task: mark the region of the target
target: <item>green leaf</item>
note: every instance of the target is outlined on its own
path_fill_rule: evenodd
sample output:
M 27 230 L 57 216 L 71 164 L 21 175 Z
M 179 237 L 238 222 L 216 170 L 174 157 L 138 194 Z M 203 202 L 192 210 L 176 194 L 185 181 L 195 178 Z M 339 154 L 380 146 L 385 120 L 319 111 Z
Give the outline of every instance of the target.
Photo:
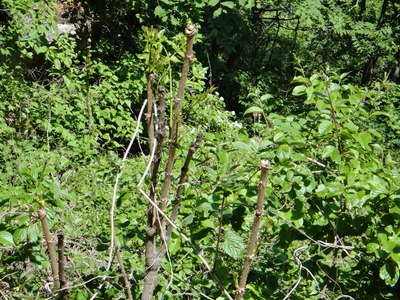
M 384 280 L 387 285 L 394 286 L 397 282 L 399 278 L 400 273 L 398 267 L 392 263 L 388 263 L 381 267 L 380 271 L 380 275 L 379 273 L 381 279 Z
M 14 240 L 16 244 L 18 244 L 26 240 L 28 235 L 28 229 L 27 227 L 25 228 L 19 228 L 16 230 L 15 231 L 13 235 L 13 240 Z
M 54 61 L 54 65 L 55 69 L 60 70 L 61 68 L 61 63 L 59 59 L 55 59 Z
M 297 86 L 293 89 L 292 93 L 295 97 L 296 96 L 304 95 L 307 88 L 306 86 L 302 85 L 298 86 Z
M 275 134 L 273 138 L 273 140 L 275 143 L 280 142 L 286 140 L 285 135 L 285 133 L 281 132 L 279 132 Z
M 345 129 L 349 130 L 349 132 L 353 133 L 358 131 L 358 126 L 354 124 L 350 119 L 348 122 L 348 124 L 347 122 L 344 126 Z
M 281 145 L 277 150 L 277 156 L 280 162 L 283 163 L 287 162 L 290 158 L 292 152 L 290 147 L 287 145 Z
M 68 90 L 71 90 L 71 81 L 66 75 L 62 75 L 63 80 Z
M 155 16 L 161 17 L 165 15 L 165 10 L 159 5 L 155 8 L 154 12 Z
M 220 4 L 224 6 L 232 9 L 235 8 L 235 3 L 231 1 L 227 1 L 223 2 Z
M 253 151 L 253 150 L 249 144 L 249 143 L 238 141 L 234 142 L 233 143 L 233 147 L 234 145 L 235 149 L 240 150 Z
M 222 248 L 224 252 L 233 258 L 237 259 L 241 257 L 245 249 L 245 245 L 243 240 L 242 237 L 237 234 L 233 231 L 227 231 L 225 235 L 225 239 L 223 245 L 222 243 Z
M 217 5 L 219 2 L 219 0 L 210 0 L 209 3 L 209 5 L 213 7 Z
M 215 18 L 221 15 L 222 11 L 222 8 L 221 7 L 219 8 L 218 9 L 214 11 L 213 16 Z
M 254 106 L 249 108 L 244 112 L 244 115 L 252 113 L 264 113 L 263 109 Z
M 270 99 L 273 98 L 273 95 L 269 94 L 265 94 L 260 97 L 261 101 L 265 101 Z
M 326 146 L 323 150 L 322 154 L 322 158 L 331 157 L 332 154 L 335 149 L 336 151 L 336 147 L 332 146 L 333 145 L 330 145 Z
M 318 127 L 318 133 L 321 135 L 328 133 L 334 128 L 334 124 L 329 120 L 323 120 Z
M 0 231 L 0 245 L 3 246 L 7 247 L 8 246 L 15 246 L 15 245 L 12 234 L 7 231 Z
M 368 144 L 372 142 L 372 138 L 370 134 L 371 133 L 365 132 L 361 133 L 356 137 L 357 140 L 363 148 L 367 150 L 370 149 Z

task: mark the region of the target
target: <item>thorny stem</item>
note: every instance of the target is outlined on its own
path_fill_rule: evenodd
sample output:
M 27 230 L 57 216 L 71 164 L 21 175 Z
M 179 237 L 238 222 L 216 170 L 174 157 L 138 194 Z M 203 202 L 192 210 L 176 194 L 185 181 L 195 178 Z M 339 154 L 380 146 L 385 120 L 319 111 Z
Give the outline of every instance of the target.
M 239 283 L 239 285 L 236 290 L 235 296 L 235 300 L 241 300 L 243 296 L 247 279 L 248 274 L 250 269 L 250 265 L 252 261 L 257 240 L 261 218 L 263 214 L 263 207 L 264 203 L 265 189 L 267 181 L 268 170 L 270 169 L 270 162 L 267 160 L 261 160 L 261 174 L 259 183 L 258 194 L 257 205 L 256 209 L 254 213 L 254 219 L 251 232 L 250 239 L 249 239 L 246 253 L 244 257 L 244 261 Z

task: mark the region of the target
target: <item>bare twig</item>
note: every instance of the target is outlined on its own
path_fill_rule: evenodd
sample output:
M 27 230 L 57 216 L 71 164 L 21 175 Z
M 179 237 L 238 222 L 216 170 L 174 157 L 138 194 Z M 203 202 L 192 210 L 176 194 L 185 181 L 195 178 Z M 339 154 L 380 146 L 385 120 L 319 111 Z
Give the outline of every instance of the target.
M 145 100 L 140 111 L 139 115 L 137 119 L 136 129 L 126 150 L 119 169 L 114 186 L 110 213 L 111 231 L 111 241 L 109 253 L 109 259 L 107 267 L 107 272 L 110 268 L 112 263 L 113 252 L 115 247 L 115 226 L 114 222 L 115 209 L 117 197 L 119 181 L 123 173 L 123 169 L 128 155 L 136 137 L 138 135 L 140 127 L 140 121 L 147 103 L 147 100 Z
M 317 284 L 318 288 L 319 286 L 319 284 L 315 277 L 312 273 L 308 268 L 304 267 L 300 259 L 301 251 L 309 247 L 309 245 L 304 245 L 301 247 L 294 250 L 293 257 L 295 258 L 296 262 L 299 266 L 299 275 L 298 279 L 292 288 L 288 293 L 283 300 L 285 300 L 289 298 L 291 294 L 295 291 L 299 284 L 300 284 L 302 277 L 301 273 L 303 269 L 307 271 L 307 272 L 313 279 Z
M 113 194 L 111 203 L 110 216 L 111 237 L 111 241 L 109 249 L 109 256 L 108 263 L 106 269 L 108 271 L 110 270 L 113 259 L 113 255 L 115 248 L 116 239 L 115 226 L 115 210 L 117 198 L 118 188 L 119 182 L 123 172 L 124 165 L 135 139 L 139 132 L 140 126 L 140 121 L 147 103 L 147 98 L 143 103 L 137 119 L 136 129 L 126 150 L 123 157 L 116 179 L 113 190 Z M 103 276 L 103 281 L 97 290 L 101 289 L 107 277 Z M 97 292 L 90 298 L 93 300 L 97 296 L 98 292 Z
M 132 294 L 131 291 L 131 287 L 128 276 L 127 276 L 123 262 L 121 253 L 119 247 L 116 247 L 116 255 L 121 271 L 121 273 L 123 277 L 125 285 L 125 289 L 129 300 L 133 300 Z

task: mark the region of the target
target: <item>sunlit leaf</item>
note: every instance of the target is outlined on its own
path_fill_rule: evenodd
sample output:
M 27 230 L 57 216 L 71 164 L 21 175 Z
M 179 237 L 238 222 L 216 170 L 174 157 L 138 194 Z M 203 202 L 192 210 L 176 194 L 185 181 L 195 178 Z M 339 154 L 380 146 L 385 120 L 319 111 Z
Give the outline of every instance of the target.
M 3 246 L 7 247 L 8 246 L 15 246 L 15 245 L 12 234 L 7 231 L 0 231 L 0 245 Z
M 233 231 L 227 231 L 225 234 L 225 238 L 223 244 L 222 243 L 222 248 L 226 254 L 227 254 L 233 258 L 237 259 L 241 257 L 246 247 L 242 238 L 242 237 L 237 234 Z

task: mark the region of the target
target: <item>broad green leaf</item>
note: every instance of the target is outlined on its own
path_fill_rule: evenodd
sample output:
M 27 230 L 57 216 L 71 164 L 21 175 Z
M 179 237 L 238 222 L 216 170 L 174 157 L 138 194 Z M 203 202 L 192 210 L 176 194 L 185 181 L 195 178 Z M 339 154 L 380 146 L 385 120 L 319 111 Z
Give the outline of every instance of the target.
M 287 162 L 290 158 L 292 152 L 290 147 L 287 145 L 281 145 L 277 150 L 277 156 L 280 162 L 283 163 Z
M 215 228 L 215 223 L 210 219 L 206 219 L 202 221 L 201 222 L 201 226 L 205 228 Z
M 372 242 L 370 244 L 369 242 L 366 246 L 367 253 L 374 253 L 379 259 L 379 249 L 380 247 L 378 243 Z
M 236 147 L 234 148 L 240 150 L 253 151 L 253 150 L 249 144 L 249 143 L 238 141 L 234 142 L 233 141 L 233 146 Z
M 372 138 L 370 134 L 371 133 L 365 132 L 358 134 L 357 140 L 364 149 L 369 150 L 369 143 L 373 142 L 372 141 Z
M 66 75 L 62 75 L 63 80 L 68 90 L 71 90 L 71 81 Z
M 235 8 L 235 3 L 232 1 L 224 1 L 226 2 L 221 2 L 221 6 L 222 5 L 224 6 L 232 9 Z
M 55 69 L 60 70 L 61 68 L 61 63 L 59 59 L 55 59 L 54 61 L 54 65 Z
M 337 148 L 331 145 L 329 145 L 325 147 L 322 152 L 322 158 L 331 157 L 332 154 L 336 149 Z
M 275 134 L 273 138 L 273 141 L 276 142 L 280 142 L 286 140 L 285 137 L 285 133 L 283 132 L 279 132 Z
M 221 150 L 217 152 L 217 156 L 220 163 L 224 165 L 228 163 L 228 153 L 222 150 Z
M 0 245 L 3 246 L 7 247 L 8 246 L 15 246 L 15 245 L 12 234 L 7 231 L 0 231 Z
M 155 8 L 154 12 L 155 16 L 157 16 L 161 17 L 165 15 L 165 10 L 159 5 Z
M 295 76 L 292 82 L 297 83 L 295 82 L 302 83 L 308 83 L 309 81 L 309 79 L 302 76 Z
M 227 231 L 225 234 L 225 238 L 223 243 L 222 246 L 223 251 L 227 254 L 233 258 L 237 259 L 241 257 L 246 247 L 242 238 L 242 237 L 237 234 L 233 231 Z
M 323 120 L 318 127 L 318 133 L 321 135 L 323 135 L 330 132 L 334 127 L 334 124 L 329 120 Z
M 383 266 L 382 266 L 380 270 L 380 274 L 379 274 L 381 279 L 384 280 L 387 285 L 394 286 L 397 282 L 399 278 L 400 273 L 398 267 L 392 263 L 388 263 Z
M 219 0 L 210 0 L 209 3 L 210 6 L 216 6 L 219 2 Z
M 400 253 L 391 253 L 390 256 L 397 265 L 399 269 L 400 267 Z
M 173 237 L 168 245 L 169 250 L 171 255 L 173 255 L 178 252 L 181 248 L 181 239 L 176 237 L 174 239 Z
M 18 244 L 26 240 L 28 235 L 28 228 L 26 227 L 24 228 L 19 228 L 16 230 L 15 231 L 13 235 L 13 240 L 14 240 L 16 244 Z
M 33 224 L 30 224 L 28 228 L 28 233 L 27 231 L 29 241 L 32 242 L 36 242 L 39 236 L 38 228 Z
M 356 126 L 350 119 L 344 126 L 345 129 L 350 130 L 348 131 L 353 133 L 358 131 L 358 126 Z
M 295 97 L 296 96 L 304 95 L 307 88 L 307 87 L 303 85 L 298 85 L 300 86 L 296 86 L 293 90 L 292 93 Z
M 244 115 L 252 113 L 264 113 L 263 109 L 254 106 L 249 108 L 244 112 Z
M 72 62 L 71 58 L 68 57 L 64 59 L 64 63 L 67 67 L 71 67 L 72 63 Z
M 213 16 L 215 18 L 221 15 L 222 11 L 222 8 L 221 7 L 219 8 L 218 9 L 214 11 Z
M 265 94 L 261 96 L 261 101 L 265 101 L 270 99 L 273 98 L 273 95 L 269 94 Z
M 324 101 L 325 100 L 319 99 L 316 102 L 316 108 L 317 106 L 318 110 L 322 111 L 326 110 L 325 111 L 329 108 L 329 104 Z

